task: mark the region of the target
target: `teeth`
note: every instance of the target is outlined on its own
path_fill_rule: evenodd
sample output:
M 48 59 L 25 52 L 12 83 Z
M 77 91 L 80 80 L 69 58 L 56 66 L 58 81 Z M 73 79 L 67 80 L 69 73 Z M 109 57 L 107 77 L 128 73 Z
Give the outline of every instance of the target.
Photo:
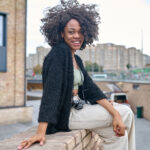
M 81 42 L 72 42 L 78 44 Z

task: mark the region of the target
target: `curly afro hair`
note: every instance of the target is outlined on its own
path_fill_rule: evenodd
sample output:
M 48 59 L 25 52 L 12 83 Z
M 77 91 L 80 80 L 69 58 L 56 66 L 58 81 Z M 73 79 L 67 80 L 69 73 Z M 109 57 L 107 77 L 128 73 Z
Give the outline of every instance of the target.
M 86 4 L 88 5 L 78 3 L 77 0 L 68 0 L 67 2 L 63 0 L 59 0 L 61 1 L 61 5 L 58 5 L 54 7 L 50 8 L 48 8 L 46 14 L 44 18 L 42 19 L 41 20 L 43 24 L 41 27 L 41 33 L 45 36 L 46 40 L 50 46 L 54 46 L 59 43 L 63 41 L 62 36 L 61 38 L 61 33 L 63 33 L 66 25 L 71 19 L 75 19 L 79 22 L 81 27 L 81 31 L 84 37 L 84 41 L 80 49 L 82 49 L 81 50 L 85 48 L 87 44 L 89 45 L 93 43 L 93 41 L 98 39 L 98 25 L 100 21 L 100 17 L 98 12 L 96 10 L 96 5 L 94 4 Z

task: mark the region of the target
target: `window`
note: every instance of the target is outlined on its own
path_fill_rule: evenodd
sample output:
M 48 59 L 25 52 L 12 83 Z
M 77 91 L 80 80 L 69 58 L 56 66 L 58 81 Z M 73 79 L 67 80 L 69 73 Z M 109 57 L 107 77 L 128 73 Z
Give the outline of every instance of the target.
M 4 45 L 3 44 L 3 18 L 0 14 L 0 46 Z
M 6 58 L 7 60 L 6 55 L 6 32 L 7 26 L 6 22 L 7 18 L 7 15 L 3 13 L 0 13 L 0 72 L 6 72 L 7 68 L 6 65 L 7 67 L 6 62 Z
M 139 90 L 140 89 L 140 85 L 138 84 L 133 84 L 133 89 L 135 90 Z

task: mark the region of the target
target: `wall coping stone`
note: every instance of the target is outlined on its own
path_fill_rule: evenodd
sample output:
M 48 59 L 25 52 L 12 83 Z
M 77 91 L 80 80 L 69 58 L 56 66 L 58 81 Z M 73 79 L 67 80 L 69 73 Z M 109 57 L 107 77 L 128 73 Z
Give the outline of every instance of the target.
M 102 150 L 102 141 L 97 134 L 89 130 L 84 130 L 84 129 L 82 130 L 73 130 L 70 132 L 58 132 L 54 134 L 46 135 L 46 145 L 45 143 L 42 147 L 37 143 L 30 147 L 29 150 Z M 0 142 L 0 149 L 3 150 L 17 150 L 17 147 L 21 141 L 25 140 L 32 136 L 36 133 L 37 127 L 33 127 L 25 132 L 23 132 L 12 137 L 8 139 L 1 141 Z

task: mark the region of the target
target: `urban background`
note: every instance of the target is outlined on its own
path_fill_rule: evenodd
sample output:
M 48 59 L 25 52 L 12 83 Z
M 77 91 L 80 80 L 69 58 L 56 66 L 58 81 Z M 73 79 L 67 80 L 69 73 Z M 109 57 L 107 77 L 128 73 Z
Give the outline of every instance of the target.
M 121 45 L 117 45 L 110 43 L 106 43 L 104 44 L 97 44 L 93 46 L 87 46 L 83 51 L 79 50 L 75 53 L 78 55 L 82 58 L 85 67 L 90 74 L 96 73 L 96 74 L 100 73 L 105 74 L 107 74 L 109 79 L 118 79 L 139 80 L 150 80 L 150 56 L 142 53 L 142 50 L 138 49 L 134 48 L 136 47 L 126 48 L 125 46 Z M 26 72 L 28 77 L 31 77 L 40 78 L 42 67 L 43 61 L 45 57 L 50 51 L 52 49 L 39 46 L 41 47 L 37 47 L 36 52 L 35 54 L 31 54 L 27 57 L 27 61 Z
M 78 50 L 76 52 L 82 59 L 86 69 L 93 80 L 103 91 L 108 96 L 108 100 L 112 100 L 112 95 L 123 94 L 122 98 L 122 103 L 126 104 L 132 109 L 135 114 L 136 136 L 136 144 L 137 150 L 149 150 L 150 144 L 150 95 L 150 59 L 149 28 L 150 24 L 148 19 L 150 12 L 150 5 L 149 0 L 125 0 L 127 1 L 113 0 L 94 0 L 92 1 L 98 4 L 101 2 L 102 11 L 101 16 L 103 18 L 101 26 L 102 42 L 98 42 L 91 46 L 87 46 L 83 51 Z M 56 2 L 49 0 L 0 0 L 0 150 L 11 149 L 16 149 L 18 142 L 30 135 L 29 128 L 37 126 L 37 119 L 43 90 L 42 87 L 42 79 L 41 74 L 44 57 L 51 51 L 51 48 L 43 43 L 43 38 L 41 41 L 40 22 L 42 15 L 38 13 L 43 13 L 44 8 L 48 6 L 52 6 L 56 4 Z M 140 30 L 147 31 L 145 32 L 141 32 L 138 37 L 136 27 Z M 15 134 L 26 131 L 26 132 L 23 138 L 23 134 L 17 135 Z M 130 40 L 131 44 L 127 44 L 126 40 Z M 16 135 L 16 136 L 8 140 L 6 139 Z M 139 41 L 137 45 L 135 41 Z M 119 17 L 118 14 L 122 14 Z M 122 28 L 125 23 L 126 25 Z M 119 38 L 116 39 L 117 35 Z

